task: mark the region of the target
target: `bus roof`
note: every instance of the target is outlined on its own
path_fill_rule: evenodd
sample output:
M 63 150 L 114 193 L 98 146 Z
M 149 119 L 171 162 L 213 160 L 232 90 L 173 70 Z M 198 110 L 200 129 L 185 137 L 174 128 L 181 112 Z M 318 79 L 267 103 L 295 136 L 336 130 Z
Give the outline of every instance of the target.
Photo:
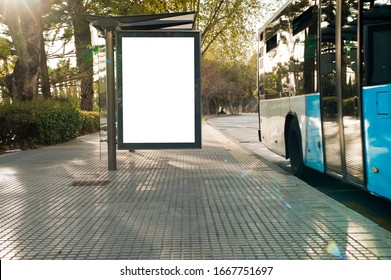
M 267 20 L 265 24 L 261 25 L 263 26 L 259 28 L 258 33 L 259 33 L 265 29 L 267 25 L 269 25 L 277 16 L 278 15 L 293 1 L 291 0 L 287 0 L 286 3 L 285 3 L 274 13 L 272 17 Z

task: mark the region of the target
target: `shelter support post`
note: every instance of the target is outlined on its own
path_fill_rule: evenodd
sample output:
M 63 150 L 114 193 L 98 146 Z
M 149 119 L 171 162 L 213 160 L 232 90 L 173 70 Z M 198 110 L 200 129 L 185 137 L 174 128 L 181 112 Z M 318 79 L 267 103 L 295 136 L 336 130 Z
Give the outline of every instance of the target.
M 115 94 L 114 71 L 114 43 L 113 36 L 114 30 L 106 30 L 106 54 L 107 88 L 106 98 L 107 104 L 107 130 L 108 152 L 108 170 L 116 170 L 116 131 L 115 108 Z

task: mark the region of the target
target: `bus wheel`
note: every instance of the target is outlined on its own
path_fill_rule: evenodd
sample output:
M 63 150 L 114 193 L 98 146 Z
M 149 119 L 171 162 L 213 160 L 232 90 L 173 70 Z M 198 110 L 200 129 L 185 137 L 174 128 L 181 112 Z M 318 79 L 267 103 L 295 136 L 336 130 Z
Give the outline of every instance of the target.
M 291 168 L 293 175 L 294 175 L 299 178 L 304 178 L 305 168 L 303 161 L 303 155 L 301 142 L 300 131 L 298 123 L 296 119 L 293 119 L 290 124 L 289 131 L 289 153 Z

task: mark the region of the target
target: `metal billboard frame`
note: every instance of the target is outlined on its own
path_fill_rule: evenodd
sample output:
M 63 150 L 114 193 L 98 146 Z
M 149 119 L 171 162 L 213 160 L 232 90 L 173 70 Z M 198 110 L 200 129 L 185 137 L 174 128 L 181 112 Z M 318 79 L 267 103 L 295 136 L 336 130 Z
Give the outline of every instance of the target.
M 154 30 L 152 31 L 124 31 L 116 32 L 117 75 L 118 103 L 118 149 L 136 150 L 137 149 L 197 149 L 201 148 L 201 89 L 200 56 L 200 31 L 169 30 Z M 179 105 L 174 103 L 177 100 L 170 100 L 166 103 L 166 107 L 162 107 L 162 112 L 151 112 L 145 111 L 144 119 L 150 113 L 153 120 L 145 123 L 145 125 L 150 125 L 141 129 L 147 129 L 148 133 L 142 132 L 139 124 L 143 125 L 143 115 L 133 115 L 126 110 L 133 110 L 125 107 L 127 106 L 132 107 L 134 111 L 139 109 L 133 106 L 141 106 L 144 104 L 130 104 L 125 100 L 132 99 L 132 95 L 140 95 L 144 90 L 139 90 L 142 92 L 134 92 L 124 91 L 125 85 L 127 89 L 132 82 L 132 78 L 137 79 L 138 64 L 132 66 L 131 64 L 136 61 L 135 56 L 147 56 L 151 54 L 141 52 L 134 54 L 131 63 L 123 62 L 126 50 L 123 49 L 123 44 L 128 37 L 135 42 L 141 41 L 140 45 L 146 42 L 136 39 L 151 39 L 151 42 L 162 39 L 175 40 L 179 43 L 185 37 L 186 43 L 191 42 L 194 50 L 190 59 L 193 69 L 190 74 L 194 76 L 194 85 L 189 85 L 195 87 L 188 92 L 184 89 L 182 94 L 191 94 L 190 99 L 187 96 L 187 105 L 192 107 L 187 109 L 191 113 L 183 112 L 189 118 L 192 123 L 182 123 L 181 126 L 175 127 L 175 118 L 182 119 L 182 115 L 171 116 L 171 121 L 154 125 L 154 121 L 158 122 L 160 118 L 164 118 L 165 113 L 176 110 L 174 105 L 171 109 L 168 104 Z M 184 137 L 188 140 L 183 141 L 183 133 L 175 137 L 157 135 L 155 141 L 154 130 L 162 132 L 162 129 L 167 130 L 190 131 L 191 136 Z M 181 81 L 173 81 L 170 79 L 168 87 L 174 86 Z M 159 56 L 159 45 L 154 46 L 156 51 L 155 58 Z M 175 56 L 175 52 L 180 52 L 179 47 L 169 52 Z M 155 94 L 170 96 L 169 92 L 160 92 Z M 144 133 L 149 135 L 146 138 L 141 135 L 137 137 L 137 133 Z M 180 61 L 169 57 L 170 62 L 174 63 Z M 180 69 L 173 67 L 174 71 L 184 71 L 187 69 Z M 155 82 L 152 74 L 149 78 L 151 83 Z M 131 138 L 143 139 L 141 141 L 127 140 Z M 125 66 L 133 74 L 125 73 Z M 151 97 L 145 96 L 145 102 Z M 133 116 L 130 121 L 128 115 Z M 169 140 L 160 140 L 168 137 Z M 184 87 L 189 91 L 188 85 Z M 194 116 L 188 116 L 194 112 Z M 189 42 L 189 38 L 194 40 Z M 138 82 L 133 79 L 133 83 Z M 133 132 L 134 137 L 130 136 Z

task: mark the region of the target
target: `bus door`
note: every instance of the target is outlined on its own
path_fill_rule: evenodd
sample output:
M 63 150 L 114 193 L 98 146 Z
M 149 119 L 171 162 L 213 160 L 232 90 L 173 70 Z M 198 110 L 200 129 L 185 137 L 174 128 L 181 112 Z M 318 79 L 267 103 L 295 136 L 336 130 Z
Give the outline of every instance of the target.
M 364 186 L 364 168 L 361 111 L 361 91 L 359 59 L 358 25 L 359 7 L 358 1 L 351 1 L 347 0 L 339 1 L 322 0 L 321 10 L 320 39 L 320 70 L 322 126 L 324 141 L 325 173 L 329 174 L 360 186 Z
M 363 118 L 365 122 L 365 130 L 364 134 L 366 153 L 367 185 L 368 190 L 384 197 L 391 198 L 391 168 L 390 164 L 391 154 L 391 58 L 390 54 L 391 38 L 391 1 L 377 0 L 364 2 L 363 17 L 363 23 L 364 73 L 363 79 L 364 83 L 362 92 L 363 98 Z

